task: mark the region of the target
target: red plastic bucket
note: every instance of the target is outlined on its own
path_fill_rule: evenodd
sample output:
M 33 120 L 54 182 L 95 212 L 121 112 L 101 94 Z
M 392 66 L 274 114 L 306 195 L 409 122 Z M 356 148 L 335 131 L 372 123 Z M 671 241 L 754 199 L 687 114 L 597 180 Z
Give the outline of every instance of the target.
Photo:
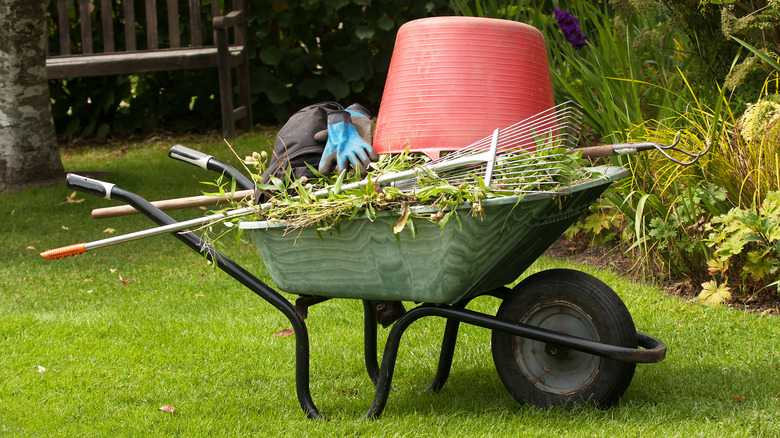
M 435 17 L 410 21 L 399 28 L 378 115 L 373 145 L 378 153 L 400 153 L 408 147 L 412 152 L 422 152 L 433 158 L 438 158 L 441 152 L 457 150 L 489 135 L 497 128 L 504 128 L 554 106 L 547 54 L 543 34 L 533 27 L 516 21 L 471 17 Z

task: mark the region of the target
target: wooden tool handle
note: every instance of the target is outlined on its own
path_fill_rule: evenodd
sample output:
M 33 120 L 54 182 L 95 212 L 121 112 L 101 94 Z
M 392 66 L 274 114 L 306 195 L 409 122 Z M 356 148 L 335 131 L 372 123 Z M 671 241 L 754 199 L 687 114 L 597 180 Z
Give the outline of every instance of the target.
M 592 158 L 609 157 L 615 155 L 614 149 L 612 145 L 602 145 L 598 146 L 595 146 L 578 149 L 575 149 L 575 151 L 582 152 L 582 158 Z
M 205 195 L 156 201 L 151 203 L 162 211 L 193 207 L 215 205 L 232 200 L 241 200 L 252 195 L 254 190 L 237 191 L 231 196 L 222 197 Z M 100 208 L 92 210 L 91 215 L 94 219 L 106 218 L 137 214 L 139 212 L 129 205 Z

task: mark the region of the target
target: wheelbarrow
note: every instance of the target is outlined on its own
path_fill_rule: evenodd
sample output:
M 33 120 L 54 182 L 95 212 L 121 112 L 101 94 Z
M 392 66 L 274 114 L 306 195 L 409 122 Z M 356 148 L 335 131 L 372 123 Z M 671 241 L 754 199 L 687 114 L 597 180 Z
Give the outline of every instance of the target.
M 637 363 L 654 363 L 665 359 L 666 347 L 659 339 L 636 331 L 632 317 L 618 295 L 601 280 L 577 270 L 555 269 L 537 273 L 508 288 L 614 181 L 629 175 L 625 168 L 607 166 L 588 169 L 594 177 L 574 184 L 562 193 L 533 193 L 484 200 L 484 220 L 473 219 L 465 206 L 456 210 L 462 225 L 441 228 L 436 224 L 418 220 L 416 236 L 392 233 L 392 215 L 345 221 L 336 229 L 324 233 L 305 228 L 285 236 L 284 224 L 245 220 L 238 225 L 249 232 L 278 290 L 298 295 L 294 303 L 192 232 L 175 232 L 191 224 L 177 221 L 142 197 L 109 183 L 72 174 L 66 178 L 69 188 L 124 202 L 158 224 L 158 233 L 168 232 L 282 312 L 292 324 L 296 342 L 295 375 L 298 402 L 309 418 L 322 417 L 310 394 L 310 363 L 309 336 L 305 320 L 307 307 L 334 298 L 363 300 L 365 368 L 377 391 L 365 417 L 379 417 L 387 403 L 401 339 L 407 328 L 422 317 L 438 317 L 446 320 L 437 370 L 428 388 L 439 391 L 448 380 L 460 323 L 470 324 L 492 330 L 492 354 L 499 377 L 511 395 L 518 401 L 544 407 L 588 402 L 603 406 L 614 405 L 629 386 Z M 379 363 L 377 349 L 378 325 L 371 300 L 411 301 L 417 303 L 392 325 Z M 234 178 L 239 189 L 253 189 L 254 183 L 235 169 L 209 155 L 175 146 L 170 156 Z M 503 300 L 495 316 L 466 309 L 472 300 L 486 295 Z M 85 251 L 83 245 L 41 254 L 54 259 Z M 415 212 L 426 213 L 425 206 Z

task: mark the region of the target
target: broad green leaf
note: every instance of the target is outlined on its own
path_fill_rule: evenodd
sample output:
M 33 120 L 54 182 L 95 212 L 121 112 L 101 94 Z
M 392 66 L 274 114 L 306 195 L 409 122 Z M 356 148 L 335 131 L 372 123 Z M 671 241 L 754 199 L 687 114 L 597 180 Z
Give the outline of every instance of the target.
M 715 252 L 720 255 L 721 259 L 729 258 L 733 255 L 741 254 L 743 247 L 748 243 L 744 240 L 739 238 L 729 238 L 723 242 Z
M 768 257 L 769 250 L 763 251 L 751 251 L 747 253 L 747 259 L 742 269 L 754 279 L 759 280 L 770 274 L 774 268 L 776 268 L 778 264 L 778 260 L 772 257 Z
M 312 78 L 307 78 L 300 82 L 297 87 L 300 93 L 308 98 L 312 98 L 316 97 L 322 87 L 322 82 L 320 79 Z
M 334 99 L 339 100 L 345 98 L 349 93 L 350 89 L 348 84 L 342 79 L 334 77 L 330 77 L 326 82 L 326 87 L 329 92 L 333 95 Z
M 375 32 L 373 28 L 369 26 L 360 26 L 356 29 L 355 33 L 357 37 L 361 40 L 366 40 L 370 39 L 374 36 Z
M 730 290 L 726 284 L 719 284 L 714 280 L 702 284 L 702 290 L 698 297 L 698 301 L 702 301 L 711 306 L 717 306 L 731 299 L 731 295 Z
M 377 27 L 385 31 L 389 31 L 392 30 L 395 25 L 395 21 L 391 18 L 385 15 L 382 15 L 377 21 Z
M 349 82 L 356 81 L 363 78 L 364 74 L 364 68 L 365 64 L 361 62 L 345 62 L 339 66 L 339 70 L 342 74 L 343 79 Z
M 289 88 L 285 85 L 281 85 L 276 87 L 268 89 L 264 92 L 272 103 L 278 104 L 282 104 L 288 102 L 290 98 L 289 92 Z
M 105 138 L 108 134 L 110 131 L 110 125 L 107 123 L 102 123 L 97 130 L 96 134 L 96 138 L 101 139 Z
M 260 52 L 259 59 L 264 63 L 271 66 L 276 66 L 282 61 L 283 57 L 283 53 L 278 47 L 270 46 L 268 47 L 264 47 Z

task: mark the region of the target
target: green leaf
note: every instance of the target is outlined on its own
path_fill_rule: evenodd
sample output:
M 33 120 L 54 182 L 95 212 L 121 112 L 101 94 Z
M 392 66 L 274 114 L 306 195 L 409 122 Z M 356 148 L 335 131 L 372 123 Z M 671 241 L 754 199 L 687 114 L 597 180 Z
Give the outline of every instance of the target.
M 260 190 L 275 190 L 278 188 L 277 187 L 271 184 L 261 184 L 259 183 L 255 186 Z
M 347 172 L 340 172 L 334 184 L 334 187 L 333 192 L 336 193 L 340 193 L 343 182 Z
M 337 11 L 342 8 L 346 6 L 350 3 L 350 0 L 329 0 L 327 3 L 330 9 L 334 11 Z
M 348 96 L 350 89 L 348 84 L 342 79 L 334 77 L 330 77 L 326 82 L 326 87 L 328 91 L 332 94 L 335 100 L 339 100 L 344 98 Z
M 385 15 L 382 15 L 377 21 L 377 27 L 382 30 L 387 31 L 388 31 L 392 30 L 395 25 L 395 21 L 391 18 Z
M 764 251 L 751 251 L 747 253 L 747 259 L 742 269 L 754 279 L 759 280 L 772 273 L 773 269 L 777 269 L 778 261 L 776 258 L 767 257 L 769 250 Z
M 744 239 L 731 237 L 722 242 L 716 251 L 716 255 L 717 254 L 723 259 L 729 258 L 733 255 L 737 255 L 741 253 L 743 248 L 747 243 Z
M 702 301 L 711 306 L 716 306 L 725 302 L 726 301 L 731 299 L 731 295 L 730 290 L 726 284 L 719 285 L 715 279 L 702 284 L 702 290 L 698 297 L 698 301 Z
M 93 120 L 87 124 L 83 129 L 80 134 L 81 137 L 86 138 L 90 136 L 95 129 L 96 123 L 96 122 L 97 121 Z
M 96 138 L 98 139 L 102 139 L 106 137 L 110 131 L 110 125 L 107 123 L 102 123 L 98 128 L 97 132 L 96 133 Z
M 365 90 L 365 84 L 363 81 L 357 80 L 351 84 L 351 88 L 353 92 L 360 93 Z
M 738 38 L 732 36 L 732 38 L 755 54 L 757 56 L 763 61 L 776 70 L 780 70 L 780 64 L 768 55 L 757 48 L 745 42 Z
M 369 26 L 363 25 L 364 26 L 359 26 L 355 31 L 356 36 L 361 40 L 367 40 L 373 38 L 375 32 L 373 28 Z
M 270 101 L 275 104 L 282 104 L 290 101 L 289 89 L 285 86 L 279 86 L 272 88 L 266 90 L 265 93 Z
M 455 213 L 454 209 L 449 211 L 449 212 L 444 215 L 440 221 L 440 228 L 443 228 L 452 218 Z
M 282 180 L 275 176 L 270 176 L 270 181 L 273 185 L 275 189 L 281 193 L 282 193 L 286 192 L 286 188 Z
M 413 220 L 410 216 L 406 223 L 410 231 L 413 238 L 417 238 L 418 236 L 417 230 Z
M 316 97 L 322 87 L 322 82 L 320 79 L 312 78 L 307 78 L 302 81 L 298 84 L 297 88 L 300 94 L 308 98 L 312 99 Z
M 365 64 L 362 62 L 344 62 L 339 66 L 339 70 L 342 74 L 343 79 L 349 82 L 358 80 L 363 78 L 364 72 L 364 68 Z
M 275 66 L 279 65 L 283 58 L 283 52 L 277 47 L 272 46 L 268 46 L 263 48 L 260 52 L 259 59 L 264 63 L 271 66 Z

